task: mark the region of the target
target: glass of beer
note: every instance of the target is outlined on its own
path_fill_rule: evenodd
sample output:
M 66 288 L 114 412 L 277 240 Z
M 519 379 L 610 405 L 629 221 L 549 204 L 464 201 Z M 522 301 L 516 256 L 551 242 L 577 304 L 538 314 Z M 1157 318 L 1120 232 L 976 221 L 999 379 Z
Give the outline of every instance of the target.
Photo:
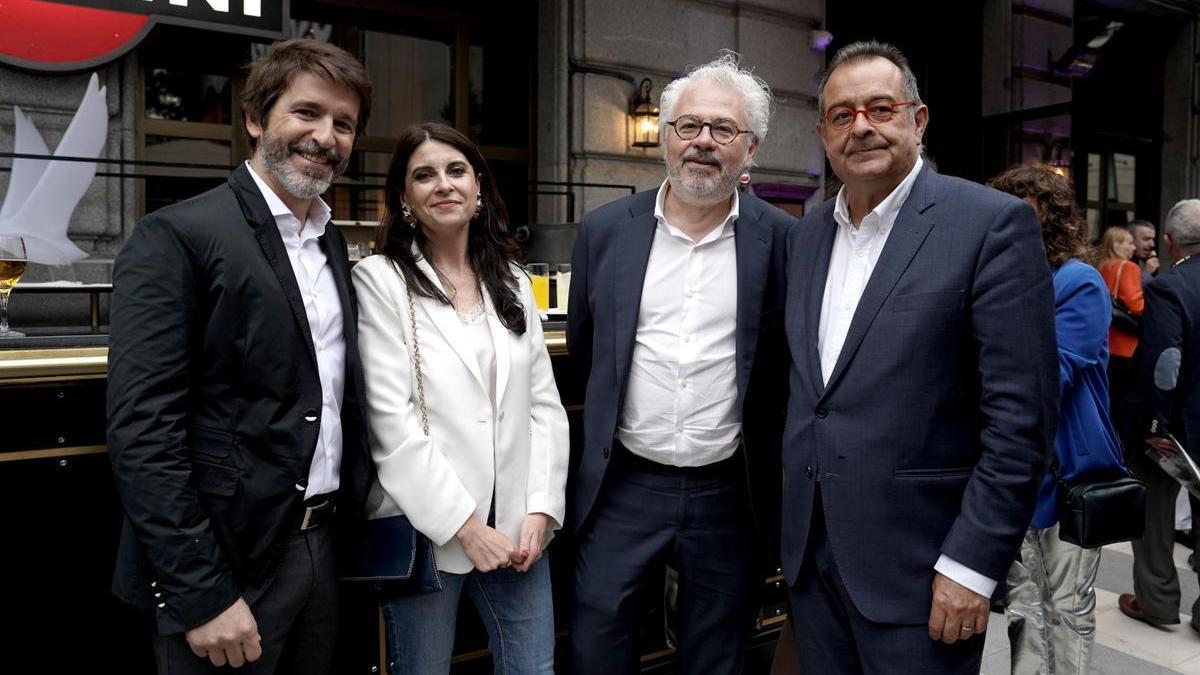
M 549 265 L 546 263 L 529 263 L 527 268 L 531 278 L 531 283 L 536 305 L 540 311 L 545 312 L 549 310 Z
M 8 302 L 12 289 L 20 279 L 26 269 L 27 261 L 25 245 L 21 237 L 0 235 L 0 338 L 7 337 L 24 337 L 23 333 L 11 330 L 8 325 L 7 314 Z

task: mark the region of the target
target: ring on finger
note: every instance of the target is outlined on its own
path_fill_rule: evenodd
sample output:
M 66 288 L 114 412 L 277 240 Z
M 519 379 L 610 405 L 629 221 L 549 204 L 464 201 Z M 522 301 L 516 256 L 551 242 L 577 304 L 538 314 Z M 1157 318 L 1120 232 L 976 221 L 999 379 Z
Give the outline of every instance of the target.
M 960 633 L 965 634 L 969 634 L 973 632 L 973 628 L 963 625 L 965 626 L 960 626 Z

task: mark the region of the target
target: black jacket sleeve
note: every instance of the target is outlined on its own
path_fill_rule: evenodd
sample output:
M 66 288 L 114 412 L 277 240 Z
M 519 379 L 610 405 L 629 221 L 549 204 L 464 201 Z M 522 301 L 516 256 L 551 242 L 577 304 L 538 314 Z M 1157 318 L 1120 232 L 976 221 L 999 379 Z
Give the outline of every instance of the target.
M 195 489 L 192 460 L 187 447 L 188 399 L 196 352 L 196 336 L 203 332 L 200 268 L 183 235 L 162 217 L 151 215 L 141 222 L 123 248 L 114 264 L 107 399 L 107 440 L 116 486 L 134 534 L 155 578 L 155 603 L 160 611 L 167 607 L 187 629 L 206 622 L 234 603 L 240 595 Z

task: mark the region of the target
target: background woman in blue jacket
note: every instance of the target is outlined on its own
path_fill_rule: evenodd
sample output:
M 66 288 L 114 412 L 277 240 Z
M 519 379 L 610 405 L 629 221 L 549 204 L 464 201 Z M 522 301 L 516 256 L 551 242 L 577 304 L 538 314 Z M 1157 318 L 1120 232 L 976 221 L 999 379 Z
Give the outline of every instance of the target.
M 1068 180 L 1044 166 L 1023 166 L 1010 169 L 991 180 L 990 186 L 1029 201 L 1039 212 L 1047 258 L 1053 272 L 1060 378 L 1060 419 L 1054 445 L 1054 459 L 1060 476 L 1068 481 L 1082 475 L 1125 473 L 1119 443 L 1111 422 L 1106 371 L 1111 304 L 1102 276 L 1082 259 L 1087 258 L 1086 230 Z M 1006 613 L 1008 619 L 1013 673 L 1088 673 L 1095 632 L 1095 579 L 1099 565 L 1100 549 L 1085 549 L 1058 539 L 1057 480 L 1048 469 L 1041 488 L 1038 505 L 1018 557 L 1008 574 Z

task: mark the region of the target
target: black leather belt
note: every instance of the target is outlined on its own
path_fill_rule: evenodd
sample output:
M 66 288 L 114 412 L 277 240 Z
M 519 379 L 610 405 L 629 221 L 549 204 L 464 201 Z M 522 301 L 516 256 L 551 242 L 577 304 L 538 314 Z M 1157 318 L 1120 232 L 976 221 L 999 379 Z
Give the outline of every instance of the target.
M 318 528 L 332 522 L 336 509 L 336 491 L 315 496 L 305 500 L 303 513 L 299 528 L 300 531 L 306 531 Z

